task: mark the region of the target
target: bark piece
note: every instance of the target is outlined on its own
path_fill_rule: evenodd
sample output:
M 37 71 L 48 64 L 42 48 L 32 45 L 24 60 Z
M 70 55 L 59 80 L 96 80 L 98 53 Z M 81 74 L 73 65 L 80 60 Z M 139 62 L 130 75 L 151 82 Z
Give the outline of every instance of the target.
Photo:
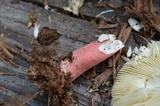
M 9 54 L 8 55 L 11 55 L 9 56 L 10 57 L 10 60 L 13 60 L 13 56 L 12 56 L 13 54 L 18 56 L 23 59 L 26 60 L 27 62 L 29 62 L 29 63 L 32 62 L 34 60 L 31 57 L 28 56 L 27 53 L 23 52 L 19 49 L 15 47 L 10 45 L 11 45 L 2 40 L 0 40 L 0 44 L 2 44 L 7 49 L 7 51 L 9 51 Z M 12 52 L 10 53 L 10 52 Z M 12 54 L 11 54 L 12 53 Z
M 90 92 L 91 91 L 96 91 L 94 90 L 98 89 L 99 86 L 104 85 L 107 81 L 109 78 L 111 74 L 112 76 L 112 70 L 110 69 L 108 69 L 106 70 L 102 73 L 92 80 L 93 83 L 95 83 L 90 86 L 91 88 Z
M 14 57 L 7 49 L 2 41 L 0 41 L 0 55 L 1 53 L 0 59 L 4 61 L 12 61 Z
M 115 28 L 120 24 L 109 24 L 107 23 L 103 20 L 102 20 L 99 25 L 98 29 L 104 29 Z

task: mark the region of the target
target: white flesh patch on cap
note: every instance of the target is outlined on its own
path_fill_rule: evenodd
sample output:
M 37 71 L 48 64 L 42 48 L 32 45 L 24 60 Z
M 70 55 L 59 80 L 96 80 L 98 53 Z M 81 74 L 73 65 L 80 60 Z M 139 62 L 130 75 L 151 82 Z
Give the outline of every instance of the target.
M 106 40 L 115 40 L 116 39 L 114 35 L 112 34 L 100 34 L 102 35 L 98 36 L 98 41 L 101 42 L 105 41 Z
M 99 50 L 105 53 L 105 54 L 109 54 L 117 52 L 119 50 L 124 47 L 123 43 L 119 40 L 115 40 L 115 36 L 112 34 L 108 34 L 109 40 L 109 41 L 104 44 L 103 44 L 99 46 Z
M 101 42 L 106 41 L 104 40 L 109 40 L 109 36 L 106 34 L 102 34 L 98 37 L 98 41 Z

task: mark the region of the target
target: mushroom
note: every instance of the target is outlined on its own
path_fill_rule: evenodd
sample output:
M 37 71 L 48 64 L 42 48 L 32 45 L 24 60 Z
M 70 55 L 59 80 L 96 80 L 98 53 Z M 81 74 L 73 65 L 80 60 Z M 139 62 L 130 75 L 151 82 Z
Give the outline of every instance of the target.
M 156 42 L 152 42 L 148 44 L 147 48 L 141 46 L 142 53 L 139 54 L 136 58 L 129 62 L 125 63 L 121 70 L 119 72 L 117 76 L 117 78 L 113 86 L 112 91 L 112 98 L 111 105 L 114 106 L 159 106 L 160 102 L 160 63 L 159 65 L 160 59 L 160 42 L 158 41 Z
M 68 57 L 70 57 L 70 59 L 65 59 L 62 61 L 60 66 L 62 71 L 67 72 L 71 72 L 72 74 L 73 80 L 75 79 L 83 73 L 94 66 L 103 61 L 114 54 L 125 46 L 123 44 L 120 40 L 116 40 L 113 34 L 102 34 L 99 38 L 99 39 L 88 44 L 74 51 L 72 51 Z

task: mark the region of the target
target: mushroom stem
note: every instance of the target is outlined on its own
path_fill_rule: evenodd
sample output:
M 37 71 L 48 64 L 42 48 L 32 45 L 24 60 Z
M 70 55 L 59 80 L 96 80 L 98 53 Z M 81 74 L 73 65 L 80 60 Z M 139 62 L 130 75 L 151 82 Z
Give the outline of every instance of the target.
M 123 46 L 122 42 L 118 40 L 114 40 L 110 38 L 108 39 L 104 39 L 106 40 L 102 42 L 96 41 L 94 41 L 74 51 L 72 51 L 71 60 L 67 59 L 65 59 L 62 61 L 60 66 L 62 71 L 67 72 L 71 72 L 73 80 L 77 78 L 79 76 L 85 72 L 89 69 L 101 62 L 105 60 L 109 57 L 116 53 L 116 52 L 122 48 L 123 48 Z M 116 45 L 117 42 L 120 45 Z M 108 36 L 107 34 L 106 36 Z M 111 49 L 108 49 L 109 48 Z

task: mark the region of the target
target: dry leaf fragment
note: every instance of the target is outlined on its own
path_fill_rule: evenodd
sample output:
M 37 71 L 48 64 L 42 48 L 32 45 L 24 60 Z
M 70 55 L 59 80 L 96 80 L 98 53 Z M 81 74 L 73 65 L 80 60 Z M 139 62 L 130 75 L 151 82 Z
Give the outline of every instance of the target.
M 68 0 L 68 5 L 70 6 L 66 7 L 63 7 L 63 9 L 69 12 L 72 12 L 73 14 L 78 16 L 79 14 L 79 9 L 83 4 L 84 0 Z
M 98 3 L 94 5 L 96 6 L 94 7 L 101 7 L 102 8 L 108 6 L 104 3 Z
M 99 29 L 104 29 L 115 28 L 120 24 L 110 24 L 103 20 L 101 20 L 99 25 L 98 28 Z
M 108 3 L 108 6 L 112 8 L 116 9 L 120 7 L 121 7 L 121 5 L 117 3 Z
M 29 15 L 29 19 L 27 25 L 29 27 L 34 26 L 37 21 L 38 21 L 36 12 L 31 12 Z

